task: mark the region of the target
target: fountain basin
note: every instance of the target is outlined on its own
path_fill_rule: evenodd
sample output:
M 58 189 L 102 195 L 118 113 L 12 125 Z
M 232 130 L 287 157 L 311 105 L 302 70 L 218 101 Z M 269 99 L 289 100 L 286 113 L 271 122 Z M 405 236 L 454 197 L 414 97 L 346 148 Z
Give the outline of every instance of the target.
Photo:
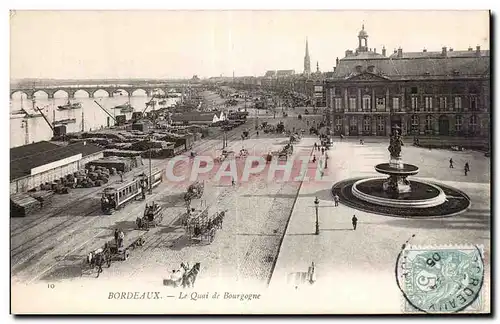
M 417 174 L 419 172 L 419 168 L 417 166 L 410 164 L 403 163 L 401 168 L 396 168 L 391 166 L 390 163 L 382 163 L 375 166 L 375 170 L 380 173 L 389 175 L 404 176 L 409 176 Z
M 361 200 L 372 204 L 391 207 L 412 208 L 425 208 L 434 207 L 443 204 L 446 200 L 446 196 L 442 189 L 435 185 L 418 180 L 410 180 L 411 190 L 412 191 L 400 194 L 389 193 L 383 189 L 383 183 L 388 179 L 384 178 L 369 178 L 356 181 L 352 186 L 352 194 L 357 198 Z

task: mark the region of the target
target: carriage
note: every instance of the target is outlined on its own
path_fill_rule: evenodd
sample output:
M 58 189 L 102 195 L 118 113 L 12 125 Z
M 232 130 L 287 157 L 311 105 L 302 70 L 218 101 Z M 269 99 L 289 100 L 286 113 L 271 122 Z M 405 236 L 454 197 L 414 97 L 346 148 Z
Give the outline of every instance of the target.
M 193 199 L 198 199 L 202 197 L 204 190 L 204 182 L 202 181 L 196 181 L 189 186 L 184 196 L 184 200 L 187 202 L 192 200 Z
M 192 210 L 188 213 L 187 213 L 183 223 L 186 229 L 186 233 L 192 241 L 205 242 L 209 244 L 213 242 L 215 235 L 217 229 L 222 229 L 223 221 L 227 210 L 222 211 L 215 214 L 216 215 L 209 216 L 208 207 L 203 210 L 195 211 L 197 210 Z
M 220 155 L 214 158 L 214 162 L 216 163 L 220 163 L 225 160 L 230 156 L 233 155 L 234 157 L 234 151 L 232 151 L 222 150 Z
M 148 229 L 151 227 L 155 227 L 159 225 L 163 219 L 163 210 L 161 206 L 153 202 L 151 205 L 146 204 L 144 213 L 143 217 L 137 217 L 136 222 L 138 229 Z
M 125 245 L 121 246 L 120 248 L 115 240 L 111 240 L 106 244 L 108 244 L 110 253 L 110 261 L 118 260 L 123 261 L 127 260 L 130 255 L 129 247 L 125 247 Z

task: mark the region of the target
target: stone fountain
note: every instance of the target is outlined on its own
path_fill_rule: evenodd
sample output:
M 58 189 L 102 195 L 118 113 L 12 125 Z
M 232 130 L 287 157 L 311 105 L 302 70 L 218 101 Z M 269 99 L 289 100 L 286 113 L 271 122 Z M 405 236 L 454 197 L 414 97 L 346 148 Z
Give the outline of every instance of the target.
M 403 143 L 400 133 L 399 127 L 394 127 L 393 132 L 388 149 L 390 153 L 389 163 L 382 163 L 375 166 L 375 170 L 382 174 L 389 175 L 389 178 L 373 178 L 363 179 L 355 182 L 352 187 L 352 194 L 359 199 L 377 205 L 394 207 L 417 208 L 427 208 L 437 206 L 443 204 L 446 200 L 446 195 L 439 186 L 414 179 L 410 181 L 407 177 L 418 174 L 419 169 L 416 165 L 404 163 L 401 155 Z

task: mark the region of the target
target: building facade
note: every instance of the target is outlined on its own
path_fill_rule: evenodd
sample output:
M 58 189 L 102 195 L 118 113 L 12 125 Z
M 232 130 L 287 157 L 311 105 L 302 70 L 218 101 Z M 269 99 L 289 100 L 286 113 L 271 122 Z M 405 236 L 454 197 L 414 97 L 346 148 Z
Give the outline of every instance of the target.
M 335 68 L 331 76 L 325 80 L 326 103 L 334 134 L 353 136 L 388 136 L 393 126 L 399 126 L 403 135 L 433 135 L 450 136 L 489 137 L 490 123 L 490 53 L 478 47 L 464 51 L 456 51 L 443 47 L 441 51 L 435 52 L 422 51 L 405 53 L 401 47 L 388 57 L 384 47 L 381 54 L 368 47 L 368 35 L 363 26 L 358 35 L 359 44 L 355 52 L 347 50 L 343 59 L 337 59 Z

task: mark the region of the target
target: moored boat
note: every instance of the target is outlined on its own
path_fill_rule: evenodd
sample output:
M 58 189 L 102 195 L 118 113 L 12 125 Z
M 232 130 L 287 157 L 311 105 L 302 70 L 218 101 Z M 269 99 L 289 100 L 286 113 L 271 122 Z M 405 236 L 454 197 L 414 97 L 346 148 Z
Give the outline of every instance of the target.
M 68 100 L 67 104 L 58 106 L 58 110 L 67 110 L 80 109 L 81 107 L 81 103 L 75 102 L 76 103 L 72 103 Z

